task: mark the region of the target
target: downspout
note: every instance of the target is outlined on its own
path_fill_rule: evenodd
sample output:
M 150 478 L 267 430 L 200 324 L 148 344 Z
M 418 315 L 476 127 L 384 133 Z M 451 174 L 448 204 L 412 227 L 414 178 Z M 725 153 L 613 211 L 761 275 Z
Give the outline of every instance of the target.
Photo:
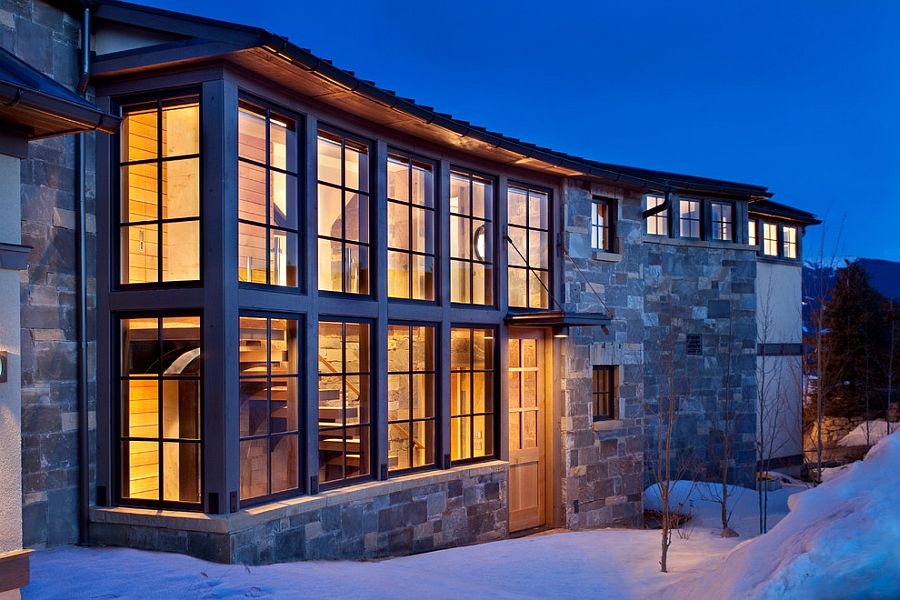
M 86 139 L 87 133 L 79 133 L 77 143 L 77 176 L 79 180 L 77 188 L 77 265 L 76 269 L 77 295 L 77 394 L 78 416 L 79 513 L 79 545 L 89 545 L 90 471 L 88 392 L 87 345 L 87 280 L 86 257 Z M 85 97 L 90 79 L 90 8 L 86 6 L 83 11 L 81 72 L 78 84 L 78 93 Z

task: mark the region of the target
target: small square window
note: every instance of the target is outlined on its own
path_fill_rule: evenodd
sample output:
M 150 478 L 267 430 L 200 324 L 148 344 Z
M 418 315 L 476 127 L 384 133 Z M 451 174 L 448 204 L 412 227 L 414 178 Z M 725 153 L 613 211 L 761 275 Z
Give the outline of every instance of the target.
M 593 366 L 593 373 L 592 396 L 592 412 L 594 421 L 609 420 L 614 420 L 618 418 L 618 406 L 617 391 L 615 381 L 616 366 Z

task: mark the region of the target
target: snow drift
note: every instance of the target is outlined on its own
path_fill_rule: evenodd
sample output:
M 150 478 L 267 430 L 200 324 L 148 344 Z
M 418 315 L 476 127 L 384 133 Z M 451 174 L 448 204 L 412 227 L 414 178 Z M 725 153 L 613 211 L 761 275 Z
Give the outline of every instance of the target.
M 791 512 L 765 535 L 746 541 L 699 573 L 681 580 L 666 590 L 666 596 L 673 598 L 885 598 L 900 599 L 900 468 L 900 433 L 884 437 L 863 459 L 814 488 L 792 496 L 789 500 Z
M 874 420 L 861 423 L 845 436 L 838 441 L 838 446 L 847 447 L 874 445 L 887 435 L 888 425 L 885 420 Z M 868 427 L 868 439 L 867 436 L 867 425 Z

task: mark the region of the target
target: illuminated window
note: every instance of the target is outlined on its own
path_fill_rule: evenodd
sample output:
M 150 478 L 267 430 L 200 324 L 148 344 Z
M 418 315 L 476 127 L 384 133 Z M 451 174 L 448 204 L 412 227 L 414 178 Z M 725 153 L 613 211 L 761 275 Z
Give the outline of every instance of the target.
M 320 130 L 318 134 L 318 184 L 317 188 L 318 216 L 318 290 L 358 294 L 369 294 L 369 149 L 367 144 L 336 133 Z
M 763 223 L 763 254 L 769 256 L 778 256 L 778 229 L 777 225 L 770 223 Z
M 353 322 L 329 322 L 319 322 L 318 348 L 319 380 L 318 402 L 319 440 L 319 478 L 322 483 L 334 482 L 367 476 L 370 472 L 370 328 L 368 324 Z
M 146 503 L 200 504 L 201 474 L 200 366 L 201 362 L 200 317 L 151 317 L 122 319 L 120 323 L 121 345 L 121 438 L 122 498 Z
M 748 225 L 748 241 L 749 245 L 754 246 L 758 246 L 758 232 L 757 234 L 758 226 L 758 221 L 754 220 L 749 220 Z
M 710 207 L 712 230 L 712 239 L 722 241 L 733 241 L 733 206 L 727 203 L 711 202 Z
M 420 300 L 434 300 L 435 260 L 434 242 L 435 232 L 435 214 L 433 168 L 431 164 L 397 154 L 390 154 L 387 161 L 388 190 L 387 215 L 388 239 L 388 293 L 390 297 Z
M 591 245 L 594 250 L 606 252 L 612 251 L 611 209 L 613 205 L 613 201 L 597 198 L 592 199 L 591 222 Z
M 592 394 L 592 412 L 594 421 L 618 419 L 618 411 L 616 395 L 615 374 L 616 370 L 614 366 L 593 366 Z
M 195 281 L 200 279 L 200 195 L 199 102 L 196 96 L 126 106 L 123 110 L 120 153 L 121 208 L 120 213 L 120 281 L 124 284 Z
M 701 202 L 694 200 L 680 200 L 680 234 L 682 238 L 700 239 L 700 226 L 700 218 Z
M 797 246 L 797 228 L 792 226 L 782 226 L 783 244 L 783 256 L 787 258 L 795 259 L 798 257 Z
M 451 277 L 450 288 L 451 302 L 482 305 L 493 305 L 493 238 L 492 234 L 493 184 L 489 180 L 467 172 L 453 171 L 450 178 L 450 223 Z
M 650 235 L 668 236 L 669 232 L 669 209 L 664 210 L 646 218 L 646 233 Z M 665 196 L 647 195 L 645 198 L 645 209 L 648 210 L 661 205 L 665 202 Z
M 258 317 L 241 317 L 239 353 L 240 368 L 239 395 L 240 473 L 240 500 L 263 497 L 298 488 L 300 463 L 299 442 L 299 385 L 298 328 L 296 320 Z
M 510 240 L 508 246 L 508 291 L 509 305 L 516 307 L 546 308 L 549 304 L 548 290 L 550 285 L 549 274 L 549 245 L 548 196 L 546 192 L 521 187 L 511 186 L 508 190 L 508 233 Z
M 431 326 L 403 325 L 388 325 L 388 467 L 390 471 L 411 469 L 434 464 L 435 400 L 435 328 Z
M 494 331 L 489 329 L 452 328 L 451 333 L 451 378 L 450 382 L 451 396 L 451 461 L 494 456 L 494 417 L 496 401 L 494 379 Z
M 297 146 L 296 127 L 294 121 L 266 110 L 242 103 L 239 112 L 239 126 L 238 197 L 239 239 L 238 264 L 240 281 L 281 286 L 297 287 L 298 241 L 298 215 Z

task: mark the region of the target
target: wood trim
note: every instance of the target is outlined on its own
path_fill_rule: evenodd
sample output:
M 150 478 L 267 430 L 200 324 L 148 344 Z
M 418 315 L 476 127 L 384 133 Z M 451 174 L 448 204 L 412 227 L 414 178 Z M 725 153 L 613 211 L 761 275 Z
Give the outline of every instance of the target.
M 30 556 L 32 551 L 28 549 L 23 549 L 0 554 L 0 592 L 15 590 L 27 586 L 30 581 Z

